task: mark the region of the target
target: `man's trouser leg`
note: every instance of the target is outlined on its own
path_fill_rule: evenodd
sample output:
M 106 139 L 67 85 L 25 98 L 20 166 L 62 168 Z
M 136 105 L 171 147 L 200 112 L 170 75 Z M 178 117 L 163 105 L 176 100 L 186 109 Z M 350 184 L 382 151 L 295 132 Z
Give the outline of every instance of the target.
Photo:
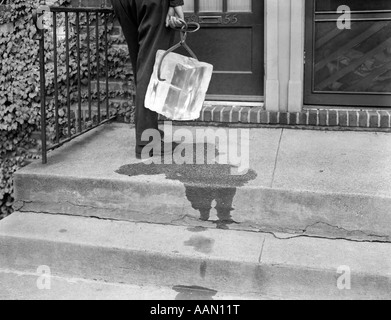
M 142 134 L 146 129 L 158 129 L 158 117 L 157 113 L 145 108 L 145 97 L 153 70 L 156 56 L 156 52 L 160 49 L 164 50 L 168 49 L 172 40 L 173 31 L 165 26 L 165 21 L 169 6 L 169 0 L 112 0 L 113 6 L 121 25 L 128 45 L 136 81 L 136 108 L 135 112 L 136 140 L 137 146 L 145 146 L 149 141 L 141 141 Z

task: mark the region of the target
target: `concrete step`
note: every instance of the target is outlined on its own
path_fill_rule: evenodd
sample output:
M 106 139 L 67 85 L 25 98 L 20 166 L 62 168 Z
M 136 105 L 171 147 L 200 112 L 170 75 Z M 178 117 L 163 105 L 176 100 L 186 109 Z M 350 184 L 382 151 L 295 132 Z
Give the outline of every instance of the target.
M 196 166 L 188 165 L 147 165 L 134 158 L 134 129 L 125 124 L 113 123 L 90 132 L 68 144 L 50 153 L 47 166 L 36 161 L 15 174 L 16 209 L 25 212 L 41 212 L 104 218 L 125 221 L 222 228 L 228 229 L 312 235 L 336 239 L 343 238 L 354 240 L 388 242 L 391 238 L 391 135 L 383 133 L 353 132 L 331 132 L 273 129 L 250 129 L 248 141 L 243 143 L 250 151 L 249 160 L 250 172 L 243 177 L 231 177 L 227 165 Z M 203 127 L 174 127 L 174 131 L 188 129 L 194 134 Z M 226 133 L 235 129 L 210 127 L 211 130 L 222 130 Z M 229 149 L 233 145 L 230 140 Z
M 254 294 L 244 295 L 236 295 L 227 293 L 204 290 L 196 287 L 184 287 L 180 286 L 174 287 L 135 285 L 112 283 L 72 277 L 56 276 L 51 276 L 49 281 L 49 277 L 40 279 L 41 275 L 36 272 L 23 272 L 12 270 L 0 270 L 0 300 L 108 300 L 146 300 L 150 301 L 161 300 L 215 300 L 219 301 L 262 300 L 271 300 L 272 298 Z
M 80 279 L 117 284 L 171 288 L 178 293 L 188 294 L 189 287 L 211 298 L 222 293 L 226 296 L 283 299 L 391 299 L 391 244 L 367 243 L 342 240 L 329 240 L 304 237 L 290 238 L 277 238 L 273 235 L 254 232 L 210 229 L 113 221 L 80 217 L 17 212 L 0 222 L 0 269 L 22 276 L 19 288 L 25 288 L 26 295 L 31 294 L 32 283 L 23 285 L 23 278 L 38 281 L 44 286 L 48 276 L 63 279 Z M 110 288 L 106 287 L 108 293 L 107 297 L 111 297 Z M 6 276 L 7 281 L 12 280 L 12 276 Z M 84 286 L 79 283 L 75 290 Z M 46 278 L 39 279 L 40 274 Z

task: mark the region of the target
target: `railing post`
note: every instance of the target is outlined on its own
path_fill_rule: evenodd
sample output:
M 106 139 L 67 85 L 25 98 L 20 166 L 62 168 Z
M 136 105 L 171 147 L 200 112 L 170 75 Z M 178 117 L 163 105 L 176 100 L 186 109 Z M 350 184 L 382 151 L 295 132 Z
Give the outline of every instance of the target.
M 45 49 L 44 30 L 43 26 L 38 24 L 38 13 L 35 9 L 33 12 L 33 19 L 37 32 L 37 36 L 36 34 L 35 40 L 39 40 L 40 72 L 40 86 L 41 108 L 41 129 L 42 159 L 42 163 L 45 164 L 47 163 L 47 152 L 46 129 L 46 93 L 45 86 L 46 88 L 45 69 Z

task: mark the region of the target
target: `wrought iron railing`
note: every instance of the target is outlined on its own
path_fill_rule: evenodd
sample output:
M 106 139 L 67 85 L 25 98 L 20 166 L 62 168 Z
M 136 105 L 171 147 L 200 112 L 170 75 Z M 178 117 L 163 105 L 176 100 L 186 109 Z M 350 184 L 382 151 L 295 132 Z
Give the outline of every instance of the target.
M 109 36 L 108 27 L 108 17 L 113 13 L 111 8 L 86 8 L 50 7 L 34 12 L 34 20 L 37 30 L 36 40 L 39 40 L 40 72 L 41 122 L 42 162 L 47 164 L 47 156 L 48 152 L 115 118 L 110 107 L 108 52 L 108 40 Z M 93 81 L 95 90 L 91 89 Z

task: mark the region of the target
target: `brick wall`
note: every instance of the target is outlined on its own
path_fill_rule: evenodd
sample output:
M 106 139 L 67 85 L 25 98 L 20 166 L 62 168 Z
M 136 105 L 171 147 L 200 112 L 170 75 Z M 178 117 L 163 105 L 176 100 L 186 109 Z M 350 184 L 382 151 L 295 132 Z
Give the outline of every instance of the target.
M 363 130 L 385 132 L 391 132 L 391 111 L 387 110 L 366 110 L 328 109 L 310 108 L 306 109 L 301 112 L 286 113 L 282 112 L 274 112 L 266 111 L 264 107 L 229 106 L 213 105 L 213 101 L 203 108 L 201 115 L 197 122 L 206 125 L 215 124 L 234 125 L 256 127 L 282 127 L 303 128 L 329 130 Z M 166 120 L 162 115 L 161 120 Z

